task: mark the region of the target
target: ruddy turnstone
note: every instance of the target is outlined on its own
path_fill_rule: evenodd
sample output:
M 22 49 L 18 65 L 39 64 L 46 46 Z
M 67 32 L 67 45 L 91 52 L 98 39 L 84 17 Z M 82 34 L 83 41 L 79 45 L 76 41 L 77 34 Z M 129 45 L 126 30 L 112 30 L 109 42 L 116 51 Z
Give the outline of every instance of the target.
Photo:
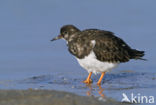
M 87 29 L 82 31 L 73 25 L 66 25 L 62 27 L 60 31 L 60 35 L 56 37 L 51 40 L 52 41 L 59 39 L 63 39 L 66 40 L 69 52 L 76 57 L 77 60 L 82 67 L 87 70 L 89 74 L 85 81 L 82 82 L 89 84 L 92 83 L 91 77 L 92 73 L 101 73 L 101 76 L 98 81 L 97 84 L 100 85 L 103 78 L 103 77 L 107 71 L 109 71 L 114 68 L 118 66 L 117 65 L 124 62 L 128 62 L 131 59 L 135 59 L 146 60 L 142 58 L 144 55 L 144 51 L 139 51 L 135 49 L 133 49 L 120 38 L 116 36 L 112 32 L 103 30 L 95 29 Z

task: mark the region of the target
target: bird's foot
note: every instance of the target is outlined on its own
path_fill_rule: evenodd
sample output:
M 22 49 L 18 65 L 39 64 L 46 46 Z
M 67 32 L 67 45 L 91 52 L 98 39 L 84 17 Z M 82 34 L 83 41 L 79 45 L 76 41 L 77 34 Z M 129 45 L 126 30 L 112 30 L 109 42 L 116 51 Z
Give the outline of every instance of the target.
M 89 84 L 93 83 L 92 79 L 87 79 L 89 80 L 84 80 L 83 83 Z
M 101 82 L 97 82 L 97 85 L 100 86 L 101 86 Z

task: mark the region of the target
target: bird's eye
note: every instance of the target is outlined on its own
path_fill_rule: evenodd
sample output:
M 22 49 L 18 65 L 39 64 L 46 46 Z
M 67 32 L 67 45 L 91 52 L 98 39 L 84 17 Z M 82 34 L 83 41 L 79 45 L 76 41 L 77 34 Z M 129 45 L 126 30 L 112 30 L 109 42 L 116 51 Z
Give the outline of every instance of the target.
M 69 32 L 65 31 L 64 34 L 67 34 Z

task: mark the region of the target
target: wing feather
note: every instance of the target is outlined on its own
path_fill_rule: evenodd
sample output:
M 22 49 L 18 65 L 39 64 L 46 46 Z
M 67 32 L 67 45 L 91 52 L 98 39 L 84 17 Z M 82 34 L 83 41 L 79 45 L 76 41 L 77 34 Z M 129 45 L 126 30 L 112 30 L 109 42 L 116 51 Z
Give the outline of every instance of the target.
M 97 42 L 98 41 L 95 46 L 93 50 L 98 60 L 102 61 L 115 62 L 126 62 L 130 60 L 130 57 L 129 52 L 131 49 L 123 40 L 117 37 L 112 34 L 108 35 L 100 35 L 96 37 Z

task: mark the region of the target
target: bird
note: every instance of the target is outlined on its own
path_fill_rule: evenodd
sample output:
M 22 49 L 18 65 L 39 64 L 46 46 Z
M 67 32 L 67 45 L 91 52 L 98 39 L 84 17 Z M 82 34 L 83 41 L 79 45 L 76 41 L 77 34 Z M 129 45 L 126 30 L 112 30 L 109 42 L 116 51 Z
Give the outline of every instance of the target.
M 67 42 L 67 46 L 70 53 L 75 57 L 82 68 L 83 68 L 88 71 L 89 74 L 87 78 L 83 82 L 87 84 L 91 84 L 93 82 L 91 78 L 92 73 L 97 74 L 97 73 L 101 73 L 101 75 L 97 83 L 97 85 L 101 85 L 102 80 L 106 72 L 110 71 L 121 63 L 123 63 L 127 62 L 132 59 L 139 60 L 147 60 L 141 57 L 145 56 L 144 51 L 140 51 L 132 48 L 120 38 L 114 35 L 114 33 L 110 31 L 97 29 L 89 29 L 81 30 L 76 27 L 76 26 L 69 24 L 70 25 L 65 25 L 61 27 L 60 31 L 60 35 L 56 36 L 50 41 L 54 41 L 59 39 L 63 39 Z

